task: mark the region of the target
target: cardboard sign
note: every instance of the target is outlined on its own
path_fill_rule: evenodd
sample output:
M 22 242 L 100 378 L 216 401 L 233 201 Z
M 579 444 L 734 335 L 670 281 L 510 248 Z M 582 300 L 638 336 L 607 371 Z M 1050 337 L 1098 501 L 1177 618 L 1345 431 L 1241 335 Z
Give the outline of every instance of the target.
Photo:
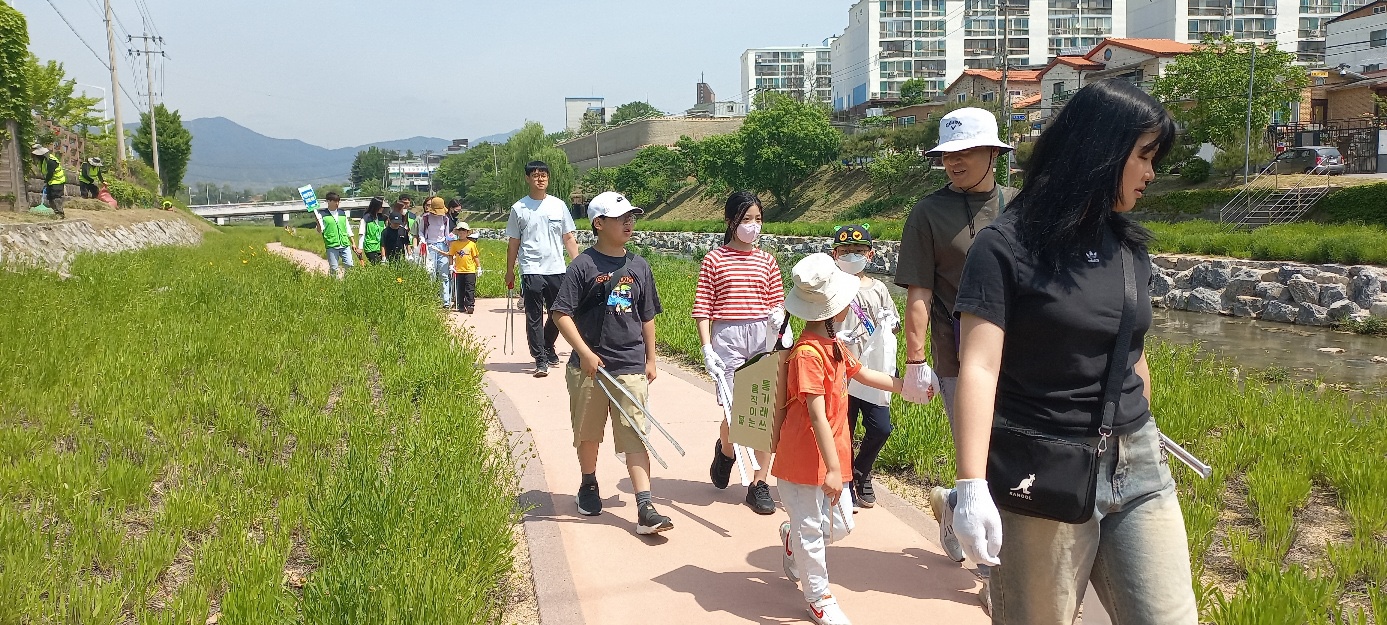
M 319 209 L 319 203 L 312 185 L 309 185 L 298 188 L 300 194 L 306 210 L 311 211 L 315 211 Z
M 743 364 L 734 373 L 732 416 L 730 439 L 732 443 L 760 451 L 771 452 L 771 434 L 775 409 L 775 401 L 779 388 L 780 352 L 771 352 L 759 355 Z

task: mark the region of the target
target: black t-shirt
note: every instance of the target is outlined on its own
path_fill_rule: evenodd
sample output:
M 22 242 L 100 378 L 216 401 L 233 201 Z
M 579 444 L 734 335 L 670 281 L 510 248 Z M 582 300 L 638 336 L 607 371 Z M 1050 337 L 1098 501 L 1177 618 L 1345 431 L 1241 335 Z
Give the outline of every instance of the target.
M 572 316 L 583 340 L 602 360 L 608 372 L 614 375 L 645 373 L 646 347 L 642 331 L 643 323 L 654 319 L 662 310 L 651 269 L 642 257 L 631 253 L 629 263 L 623 258 L 608 256 L 589 247 L 570 263 L 564 275 L 552 310 Z M 607 293 L 606 284 L 624 262 L 626 269 L 606 298 L 598 303 L 597 296 Z M 579 366 L 580 361 L 576 349 L 570 359 L 569 366 Z
M 992 225 L 980 231 L 969 252 L 963 272 L 955 311 L 976 315 L 1002 328 L 1005 333 L 994 415 L 1016 424 L 1057 435 L 1094 436 L 1102 420 L 1101 405 L 1108 364 L 1120 322 L 1125 289 L 1118 236 L 1106 231 L 1097 250 L 1087 250 L 1057 275 L 1041 268 L 1033 256 L 1019 245 L 1014 214 L 1004 214 Z M 1143 395 L 1143 382 L 1133 369 L 1144 351 L 1144 338 L 1152 322 L 1149 293 L 1150 263 L 1146 248 L 1137 248 L 1133 254 L 1137 287 L 1136 314 L 1126 372 L 1113 429 L 1119 435 L 1139 429 L 1150 417 L 1149 405 Z
M 392 213 L 385 217 L 386 223 L 386 227 L 381 234 L 381 240 L 382 246 L 393 250 L 405 247 L 408 243 L 408 235 L 409 235 L 407 222 L 403 216 L 396 213 Z

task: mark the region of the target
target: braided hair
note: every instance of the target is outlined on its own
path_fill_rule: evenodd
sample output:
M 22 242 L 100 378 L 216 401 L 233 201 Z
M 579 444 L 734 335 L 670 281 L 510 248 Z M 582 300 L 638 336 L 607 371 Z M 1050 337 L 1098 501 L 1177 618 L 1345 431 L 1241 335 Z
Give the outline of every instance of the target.
M 834 319 L 830 317 L 824 321 L 825 331 L 828 336 L 833 342 L 833 356 L 835 361 L 843 361 L 843 355 L 841 349 L 840 341 L 837 340 Z

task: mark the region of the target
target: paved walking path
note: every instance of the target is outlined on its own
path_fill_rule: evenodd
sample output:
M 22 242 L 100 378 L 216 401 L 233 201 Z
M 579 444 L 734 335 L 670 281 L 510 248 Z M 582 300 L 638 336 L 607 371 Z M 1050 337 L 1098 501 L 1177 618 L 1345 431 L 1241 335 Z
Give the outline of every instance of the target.
M 755 515 L 743 502 L 746 490 L 735 482 L 725 490 L 717 490 L 709 482 L 708 469 L 721 415 L 708 382 L 662 358 L 658 378 L 649 386 L 651 411 L 689 453 L 682 458 L 655 429 L 650 439 L 671 468 L 652 467 L 652 495 L 658 510 L 672 519 L 676 529 L 652 537 L 635 534 L 635 501 L 624 466 L 614 456 L 608 429 L 597 471 L 605 508 L 597 518 L 578 515 L 574 499 L 579 480 L 562 367 L 554 369 L 547 378 L 534 378 L 524 332 L 523 312 L 515 313 L 515 354 L 504 354 L 502 332 L 506 324 L 506 299 L 479 299 L 475 315 L 448 314 L 453 327 L 467 330 L 490 351 L 485 363 L 488 388 L 504 425 L 519 438 L 519 451 L 530 456 L 523 468 L 521 500 L 533 506 L 524 519 L 542 625 L 681 622 L 778 624 L 809 621 L 801 592 L 783 576 L 777 527 L 787 518 L 782 509 L 769 516 Z M 857 513 L 854 533 L 828 550 L 831 589 L 855 624 L 925 620 L 953 625 L 989 624 L 977 601 L 978 584 L 971 572 L 948 559 L 936 543 L 938 528 L 931 518 L 878 485 L 878 507 Z M 313 254 L 270 244 L 267 248 L 313 271 L 326 271 L 326 260 Z M 569 349 L 560 337 L 558 351 L 566 364 Z

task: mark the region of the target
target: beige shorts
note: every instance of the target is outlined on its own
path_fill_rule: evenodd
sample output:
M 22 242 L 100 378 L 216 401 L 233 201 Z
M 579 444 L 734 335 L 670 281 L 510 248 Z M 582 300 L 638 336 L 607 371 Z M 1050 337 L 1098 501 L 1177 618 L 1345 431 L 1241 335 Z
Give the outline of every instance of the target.
M 594 378 L 585 376 L 579 367 L 566 366 L 565 377 L 570 399 L 570 406 L 575 448 L 582 442 L 603 442 L 607 419 L 610 414 L 615 447 L 617 453 L 643 453 L 648 451 L 635 431 L 612 404 L 605 392 L 594 385 Z M 628 374 L 613 376 L 623 388 L 643 404 L 648 403 L 647 380 L 644 374 Z M 619 389 L 608 386 L 607 390 L 617 401 L 621 408 L 632 418 L 643 433 L 648 433 L 649 428 L 643 411 L 635 405 Z M 610 381 L 603 378 L 603 383 L 609 385 Z

